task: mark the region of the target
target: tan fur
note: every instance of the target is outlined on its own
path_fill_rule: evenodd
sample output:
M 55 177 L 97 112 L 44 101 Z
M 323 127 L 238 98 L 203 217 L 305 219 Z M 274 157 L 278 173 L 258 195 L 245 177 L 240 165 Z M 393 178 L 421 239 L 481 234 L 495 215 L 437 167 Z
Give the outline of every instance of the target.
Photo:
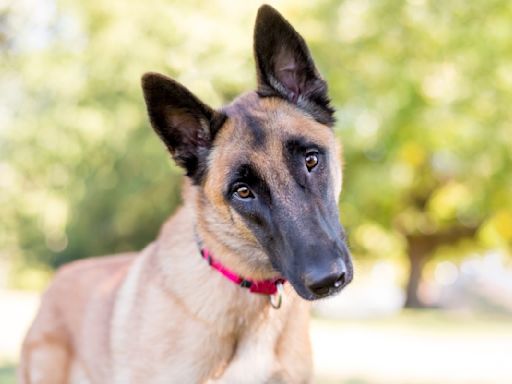
M 283 134 L 298 133 L 309 136 L 338 154 L 333 132 L 278 99 L 259 99 L 250 93 L 239 100 L 264 120 L 269 139 L 262 151 L 251 151 L 244 127 L 233 117 L 220 132 L 210 157 L 209 172 L 204 187 L 187 186 L 184 190 L 185 205 L 163 226 L 158 238 L 139 253 L 74 262 L 60 269 L 43 298 L 40 310 L 23 344 L 19 380 L 21 384 L 102 383 L 310 383 L 312 373 L 308 326 L 308 303 L 299 298 L 291 286 L 286 283 L 282 307 L 278 311 L 271 307 L 267 296 L 252 294 L 236 285 L 211 268 L 200 256 L 195 236 L 196 232 L 221 262 L 240 274 L 255 279 L 272 277 L 276 275 L 253 236 L 236 212 L 227 205 L 221 194 L 227 171 L 237 157 L 249 156 L 272 185 L 285 188 L 289 181 L 285 170 L 276 171 L 275 166 L 282 158 L 280 138 Z M 341 171 L 336 154 L 332 162 L 332 180 L 338 195 L 341 182 Z M 221 150 L 230 141 L 230 152 Z

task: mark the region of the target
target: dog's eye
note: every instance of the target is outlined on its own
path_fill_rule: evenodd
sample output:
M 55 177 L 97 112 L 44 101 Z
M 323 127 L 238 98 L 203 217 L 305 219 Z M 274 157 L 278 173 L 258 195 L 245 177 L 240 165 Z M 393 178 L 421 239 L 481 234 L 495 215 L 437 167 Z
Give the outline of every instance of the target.
M 254 196 L 252 192 L 247 185 L 241 185 L 237 187 L 234 193 L 234 195 L 242 199 L 246 199 L 253 198 Z
M 319 160 L 318 159 L 318 153 L 316 152 L 310 152 L 306 154 L 305 159 L 305 163 L 308 170 L 309 171 L 310 171 L 317 166 Z

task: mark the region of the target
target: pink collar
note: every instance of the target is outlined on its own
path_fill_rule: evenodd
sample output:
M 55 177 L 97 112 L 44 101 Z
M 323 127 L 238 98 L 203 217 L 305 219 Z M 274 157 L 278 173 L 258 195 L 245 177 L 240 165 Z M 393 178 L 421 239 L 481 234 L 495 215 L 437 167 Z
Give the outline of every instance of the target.
M 283 284 L 287 281 L 283 278 L 278 278 L 263 280 L 254 280 L 246 279 L 233 272 L 224 266 L 217 260 L 213 258 L 211 253 L 205 248 L 201 248 L 201 253 L 202 257 L 207 260 L 211 267 L 217 270 L 227 278 L 241 287 L 248 288 L 250 292 L 260 294 L 272 295 L 276 294 L 278 290 L 277 285 L 279 284 Z

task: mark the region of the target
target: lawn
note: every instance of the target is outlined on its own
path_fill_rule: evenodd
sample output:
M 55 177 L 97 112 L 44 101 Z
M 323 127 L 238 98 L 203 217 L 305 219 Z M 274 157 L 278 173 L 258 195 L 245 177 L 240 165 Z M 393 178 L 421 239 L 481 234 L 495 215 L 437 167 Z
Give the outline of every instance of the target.
M 405 311 L 398 315 L 385 318 L 343 321 L 314 320 L 312 334 L 318 383 L 372 384 L 512 384 L 512 366 L 509 362 L 512 355 L 512 318 L 500 316 L 457 314 L 444 313 L 439 311 Z
M 0 364 L 0 384 L 16 384 L 15 373 L 15 366 L 12 364 L 7 364 L 3 363 L 5 364 Z

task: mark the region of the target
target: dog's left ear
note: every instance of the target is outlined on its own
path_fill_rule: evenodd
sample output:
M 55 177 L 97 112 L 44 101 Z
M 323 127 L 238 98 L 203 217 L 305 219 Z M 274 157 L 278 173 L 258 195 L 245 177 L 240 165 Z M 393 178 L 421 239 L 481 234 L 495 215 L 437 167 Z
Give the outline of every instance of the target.
M 304 39 L 299 35 L 287 20 L 282 17 L 280 13 L 268 5 L 264 5 L 259 8 L 256 20 L 254 34 L 254 53 L 257 67 L 258 89 L 259 96 L 277 96 L 285 99 L 307 112 L 318 121 L 331 126 L 334 122 L 334 111 L 330 105 L 326 83 L 321 77 L 314 63 Z

